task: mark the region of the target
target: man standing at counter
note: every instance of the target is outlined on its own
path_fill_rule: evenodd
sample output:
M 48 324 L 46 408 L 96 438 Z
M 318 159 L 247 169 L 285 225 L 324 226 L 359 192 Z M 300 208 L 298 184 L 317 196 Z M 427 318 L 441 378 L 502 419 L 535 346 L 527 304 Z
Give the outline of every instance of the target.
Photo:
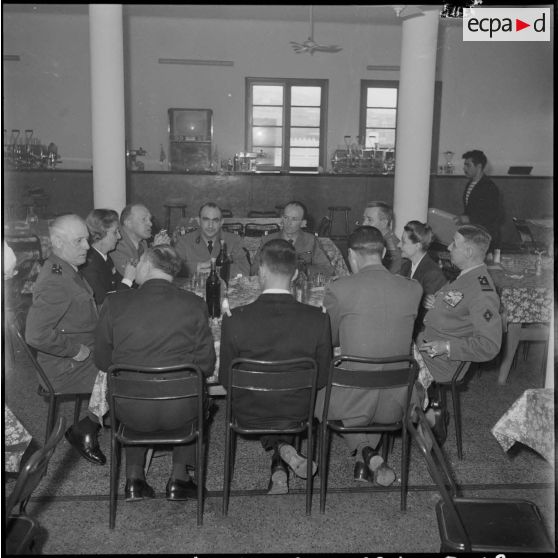
M 327 255 L 321 246 L 316 236 L 300 229 L 306 226 L 306 208 L 301 202 L 295 201 L 291 201 L 285 205 L 282 218 L 283 224 L 282 231 L 268 235 L 263 238 L 257 253 L 254 258 L 252 273 L 257 275 L 258 269 L 258 259 L 262 246 L 271 240 L 281 238 L 292 244 L 295 248 L 298 261 L 303 260 L 309 272 L 317 273 L 321 273 L 328 277 L 334 274 L 335 271 Z
M 488 231 L 492 238 L 489 251 L 500 247 L 501 240 L 500 229 L 502 218 L 502 209 L 499 190 L 492 180 L 483 173 L 487 162 L 487 156 L 480 150 L 471 150 L 463 154 L 464 164 L 464 172 L 469 180 L 463 193 L 464 215 L 460 217 L 463 224 L 470 223 L 474 225 L 480 225 Z
M 218 205 L 213 202 L 207 202 L 201 206 L 199 213 L 200 229 L 179 237 L 176 242 L 175 248 L 180 257 L 189 277 L 196 272 L 209 272 L 211 258 L 217 258 L 220 250 L 220 240 L 223 239 L 227 245 L 227 251 L 232 261 L 230 275 L 231 279 L 240 274 L 246 276 L 250 273 L 249 261 L 243 248 L 241 238 L 237 235 L 222 230 L 223 219 L 221 210 Z

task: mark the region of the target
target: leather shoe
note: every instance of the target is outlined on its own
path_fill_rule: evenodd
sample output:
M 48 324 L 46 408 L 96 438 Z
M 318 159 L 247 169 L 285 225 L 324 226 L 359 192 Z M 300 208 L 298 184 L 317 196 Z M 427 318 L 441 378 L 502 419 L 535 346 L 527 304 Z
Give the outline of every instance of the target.
M 368 467 L 365 463 L 361 461 L 356 461 L 354 469 L 354 480 L 361 482 L 373 482 L 373 476 Z
M 285 464 L 279 455 L 275 454 L 272 459 L 271 470 L 271 474 L 268 486 L 268 494 L 271 495 L 288 494 L 288 472 Z
M 179 479 L 175 479 L 169 478 L 166 488 L 166 496 L 167 500 L 176 501 L 182 501 L 190 499 L 197 499 L 197 486 L 191 478 L 187 481 Z
M 155 494 L 154 490 L 145 480 L 133 478 L 134 479 L 127 479 L 125 487 L 125 501 L 137 501 L 142 500 L 145 498 L 154 498 Z
M 65 431 L 65 439 L 80 453 L 80 455 L 90 462 L 97 465 L 106 465 L 106 458 L 99 447 L 97 437 L 97 433 L 94 434 L 88 433 L 83 434 L 76 430 L 73 425 Z

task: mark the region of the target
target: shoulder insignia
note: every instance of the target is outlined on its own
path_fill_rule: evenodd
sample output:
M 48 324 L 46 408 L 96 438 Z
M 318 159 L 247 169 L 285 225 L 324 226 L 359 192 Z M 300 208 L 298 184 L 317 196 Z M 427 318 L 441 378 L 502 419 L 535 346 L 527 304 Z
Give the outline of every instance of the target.
M 458 291 L 450 290 L 444 295 L 443 300 L 445 303 L 452 307 L 456 307 L 461 301 L 463 299 L 464 295 L 462 292 Z
M 488 308 L 483 314 L 484 319 L 489 323 L 493 316 L 493 314 Z
M 493 291 L 493 288 L 491 287 L 487 277 L 484 275 L 478 277 L 478 280 L 481 287 L 481 290 L 486 291 Z
M 51 271 L 53 274 L 57 274 L 61 275 L 62 273 L 62 268 L 60 264 L 58 264 L 54 263 L 53 265 L 52 263 Z

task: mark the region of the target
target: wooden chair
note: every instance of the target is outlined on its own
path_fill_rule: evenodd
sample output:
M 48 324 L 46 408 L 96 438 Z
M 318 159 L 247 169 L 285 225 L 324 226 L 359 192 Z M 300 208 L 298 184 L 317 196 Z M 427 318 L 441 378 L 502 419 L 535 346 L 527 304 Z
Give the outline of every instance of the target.
M 6 503 L 6 510 L 7 514 L 5 526 L 5 549 L 7 555 L 30 554 L 36 553 L 35 543 L 39 530 L 38 522 L 26 514 L 26 507 L 31 495 L 47 472 L 48 464 L 53 454 L 65 431 L 65 419 L 60 416 L 55 428 L 43 447 L 32 455 L 20 472 L 13 490 Z M 15 507 L 19 505 L 19 511 L 13 512 Z
M 320 487 L 320 512 L 325 513 L 325 506 L 328 465 L 328 455 L 331 433 L 388 433 L 392 434 L 398 431 L 402 431 L 401 486 L 401 510 L 406 510 L 406 499 L 408 476 L 408 453 L 409 445 L 405 425 L 413 388 L 418 375 L 418 365 L 412 356 L 404 355 L 382 358 L 368 358 L 345 355 L 334 358 L 331 364 L 326 389 L 321 425 Z M 357 388 L 371 391 L 407 387 L 405 403 L 403 405 L 404 413 L 400 420 L 387 424 L 374 423 L 360 426 L 344 426 L 342 420 L 334 420 L 328 418 L 331 395 L 333 388 Z M 366 369 L 351 369 L 340 367 L 345 363 L 358 363 L 366 365 Z M 387 460 L 387 453 L 388 445 L 385 440 L 382 447 L 384 460 Z
M 249 210 L 247 217 L 250 218 L 259 218 L 278 217 L 280 216 L 278 212 L 273 210 L 267 211 L 263 211 L 251 210 L 250 212 Z
M 223 223 L 222 228 L 222 230 L 233 233 L 240 236 L 244 236 L 244 227 L 243 223 L 237 222 L 232 222 L 228 223 Z
M 517 499 L 468 498 L 462 497 L 446 460 L 421 409 L 416 406 L 407 418 L 407 428 L 425 460 L 430 474 L 437 487 L 441 497 L 435 506 L 441 543 L 440 553 L 463 552 L 505 554 L 520 552 L 532 553 L 539 552 L 553 552 L 554 548 L 545 528 L 541 515 L 536 505 L 529 501 Z
M 14 339 L 18 341 L 35 370 L 39 380 L 38 394 L 44 397 L 48 400 L 48 412 L 46 424 L 45 441 L 48 439 L 54 427 L 59 403 L 62 399 L 71 398 L 75 399 L 74 414 L 74 424 L 78 422 L 80 413 L 81 403 L 83 399 L 89 399 L 91 392 L 75 393 L 60 392 L 55 390 L 42 367 L 36 358 L 34 351 L 26 342 L 15 323 L 10 323 L 9 328 L 10 332 Z
M 301 358 L 273 361 L 263 361 L 240 358 L 232 360 L 227 386 L 225 424 L 226 430 L 223 496 L 222 513 L 227 516 L 229 500 L 231 479 L 234 459 L 236 434 L 251 435 L 278 434 L 290 434 L 299 435 L 306 432 L 307 440 L 306 514 L 310 516 L 312 495 L 312 461 L 314 442 L 312 429 L 317 377 L 317 366 L 315 360 L 308 358 Z M 241 424 L 237 419 L 235 412 L 235 398 L 244 391 L 252 392 L 255 398 L 259 393 L 277 393 L 283 397 L 302 391 L 307 391 L 306 407 L 299 410 L 301 418 L 291 427 L 275 428 L 269 426 L 249 427 Z M 277 420 L 293 421 L 293 417 L 285 416 Z M 273 409 L 274 417 L 281 409 Z
M 329 236 L 329 234 L 331 230 L 331 221 L 329 217 L 328 216 L 324 216 L 321 220 L 318 226 L 317 232 L 319 237 L 324 237 Z
M 109 399 L 113 423 L 111 430 L 111 452 L 109 514 L 109 528 L 113 530 L 115 523 L 118 477 L 121 446 L 132 445 L 148 446 L 157 445 L 178 445 L 196 442 L 197 522 L 198 526 L 202 525 L 203 519 L 204 460 L 205 454 L 204 442 L 205 418 L 205 379 L 200 368 L 194 364 L 184 363 L 175 366 L 151 367 L 123 364 L 110 366 L 107 374 Z M 135 401 L 144 405 L 157 402 L 168 404 L 184 404 L 185 426 L 172 430 L 163 430 L 152 432 L 137 431 L 132 423 L 127 422 L 129 418 L 121 403 Z M 197 408 L 194 421 L 187 413 L 191 407 Z
M 520 219 L 513 217 L 512 220 L 520 239 L 520 245 L 521 249 L 527 252 L 533 253 L 536 251 L 546 251 L 546 246 L 536 241 L 533 236 L 532 232 L 526 220 Z
M 34 234 L 31 233 L 27 234 L 20 234 L 4 235 L 4 239 L 13 250 L 15 254 L 21 256 L 17 259 L 22 261 L 25 259 L 38 260 L 41 264 L 43 261 L 42 248 L 40 238 Z
M 246 223 L 244 227 L 244 235 L 250 237 L 256 237 L 265 236 L 271 233 L 279 232 L 281 230 L 279 225 L 275 223 Z
M 529 348 L 532 343 L 543 343 L 543 356 L 541 360 L 540 374 L 542 382 L 541 387 L 544 387 L 546 374 L 547 358 L 550 333 L 550 325 L 547 323 L 525 323 L 520 330 L 519 344 L 512 365 L 514 369 L 517 363 L 519 348 L 523 344 L 523 359 L 526 360 L 528 356 Z

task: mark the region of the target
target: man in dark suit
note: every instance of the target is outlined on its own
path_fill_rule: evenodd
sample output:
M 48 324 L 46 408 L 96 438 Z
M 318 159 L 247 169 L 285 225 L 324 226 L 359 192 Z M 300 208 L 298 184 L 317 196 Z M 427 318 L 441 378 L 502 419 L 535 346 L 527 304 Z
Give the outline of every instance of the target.
M 348 238 L 348 257 L 353 275 L 338 279 L 327 287 L 323 303 L 330 316 L 333 345 L 340 345 L 342 354 L 374 358 L 411 354 L 412 332 L 423 290 L 418 282 L 389 272 L 381 263 L 384 250 L 384 237 L 376 227 L 360 226 Z M 389 423 L 401 419 L 407 388 L 363 392 L 359 389 L 334 388 L 332 392 L 328 418 L 342 421 L 347 426 L 367 425 L 372 422 Z M 395 479 L 395 473 L 383 460 L 377 450 L 381 434 L 343 434 L 350 451 L 357 454 L 354 472 L 355 481 L 374 481 L 388 487 Z M 316 404 L 316 417 L 321 420 L 323 411 L 325 390 L 319 390 Z
M 227 387 L 232 359 L 241 357 L 259 360 L 283 360 L 304 357 L 315 359 L 318 367 L 318 388 L 326 384 L 331 355 L 331 335 L 329 317 L 318 308 L 297 302 L 289 291 L 291 281 L 296 275 L 296 252 L 294 247 L 284 239 L 275 239 L 265 243 L 260 252 L 258 273 L 263 292 L 255 302 L 233 309 L 230 317 L 224 315 L 221 334 L 219 382 Z M 279 417 L 300 416 L 300 408 L 306 401 L 290 396 L 288 400 L 277 394 L 249 393 L 235 399 L 235 413 L 240 423 L 250 427 L 260 425 L 289 426 L 277 423 Z M 307 460 L 292 447 L 293 436 L 267 436 L 260 438 L 264 449 L 273 451 L 269 494 L 283 494 L 288 492 L 288 474 L 285 462 L 299 477 L 306 478 Z
M 469 179 L 463 193 L 464 215 L 461 223 L 470 223 L 474 225 L 480 225 L 488 231 L 492 238 L 489 251 L 500 247 L 501 239 L 500 227 L 503 220 L 503 211 L 499 190 L 492 180 L 483 173 L 487 162 L 486 154 L 479 150 L 471 150 L 463 154 L 465 175 Z
M 49 229 L 52 246 L 52 253 L 43 265 L 34 286 L 33 301 L 27 318 L 25 335 L 27 343 L 38 351 L 37 359 L 55 390 L 64 393 L 87 393 L 92 391 L 98 371 L 90 354 L 93 348 L 95 328 L 98 316 L 92 289 L 78 271 L 78 266 L 84 263 L 89 246 L 88 241 L 89 234 L 85 222 L 78 215 L 66 215 L 57 218 Z M 94 464 L 105 465 L 106 459 L 99 447 L 97 437 L 100 426 L 93 415 L 88 413 L 85 417 L 66 431 L 65 437 L 83 457 Z
M 169 366 L 184 363 L 197 364 L 208 378 L 213 374 L 216 359 L 213 340 L 209 324 L 207 307 L 203 299 L 172 284 L 173 277 L 178 273 L 181 263 L 176 251 L 168 245 L 159 245 L 146 250 L 137 265 L 135 281 L 141 286 L 137 289 L 130 289 L 110 295 L 103 305 L 95 335 L 95 346 L 94 359 L 99 369 L 107 371 L 111 364 L 118 363 L 136 364 L 144 366 Z M 127 419 L 137 430 L 147 432 L 177 428 L 194 419 L 197 411 L 185 412 L 182 405 L 178 408 L 166 402 L 148 407 L 132 401 L 127 409 Z M 166 497 L 170 500 L 183 500 L 196 497 L 196 486 L 186 468 L 195 464 L 195 445 L 191 443 L 173 447 L 173 470 L 166 487 Z M 126 478 L 125 495 L 127 502 L 155 496 L 153 488 L 147 484 L 144 473 L 145 446 L 127 446 L 126 451 Z
M 79 269 L 93 290 L 97 306 L 100 307 L 109 292 L 126 289 L 132 286 L 135 275 L 135 267 L 129 262 L 125 265 L 124 277 L 117 272 L 108 254 L 114 250 L 117 243 L 121 237 L 119 230 L 119 220 L 117 211 L 107 209 L 93 209 L 86 218 L 86 224 L 89 231 L 91 247 L 88 252 L 86 262 Z

